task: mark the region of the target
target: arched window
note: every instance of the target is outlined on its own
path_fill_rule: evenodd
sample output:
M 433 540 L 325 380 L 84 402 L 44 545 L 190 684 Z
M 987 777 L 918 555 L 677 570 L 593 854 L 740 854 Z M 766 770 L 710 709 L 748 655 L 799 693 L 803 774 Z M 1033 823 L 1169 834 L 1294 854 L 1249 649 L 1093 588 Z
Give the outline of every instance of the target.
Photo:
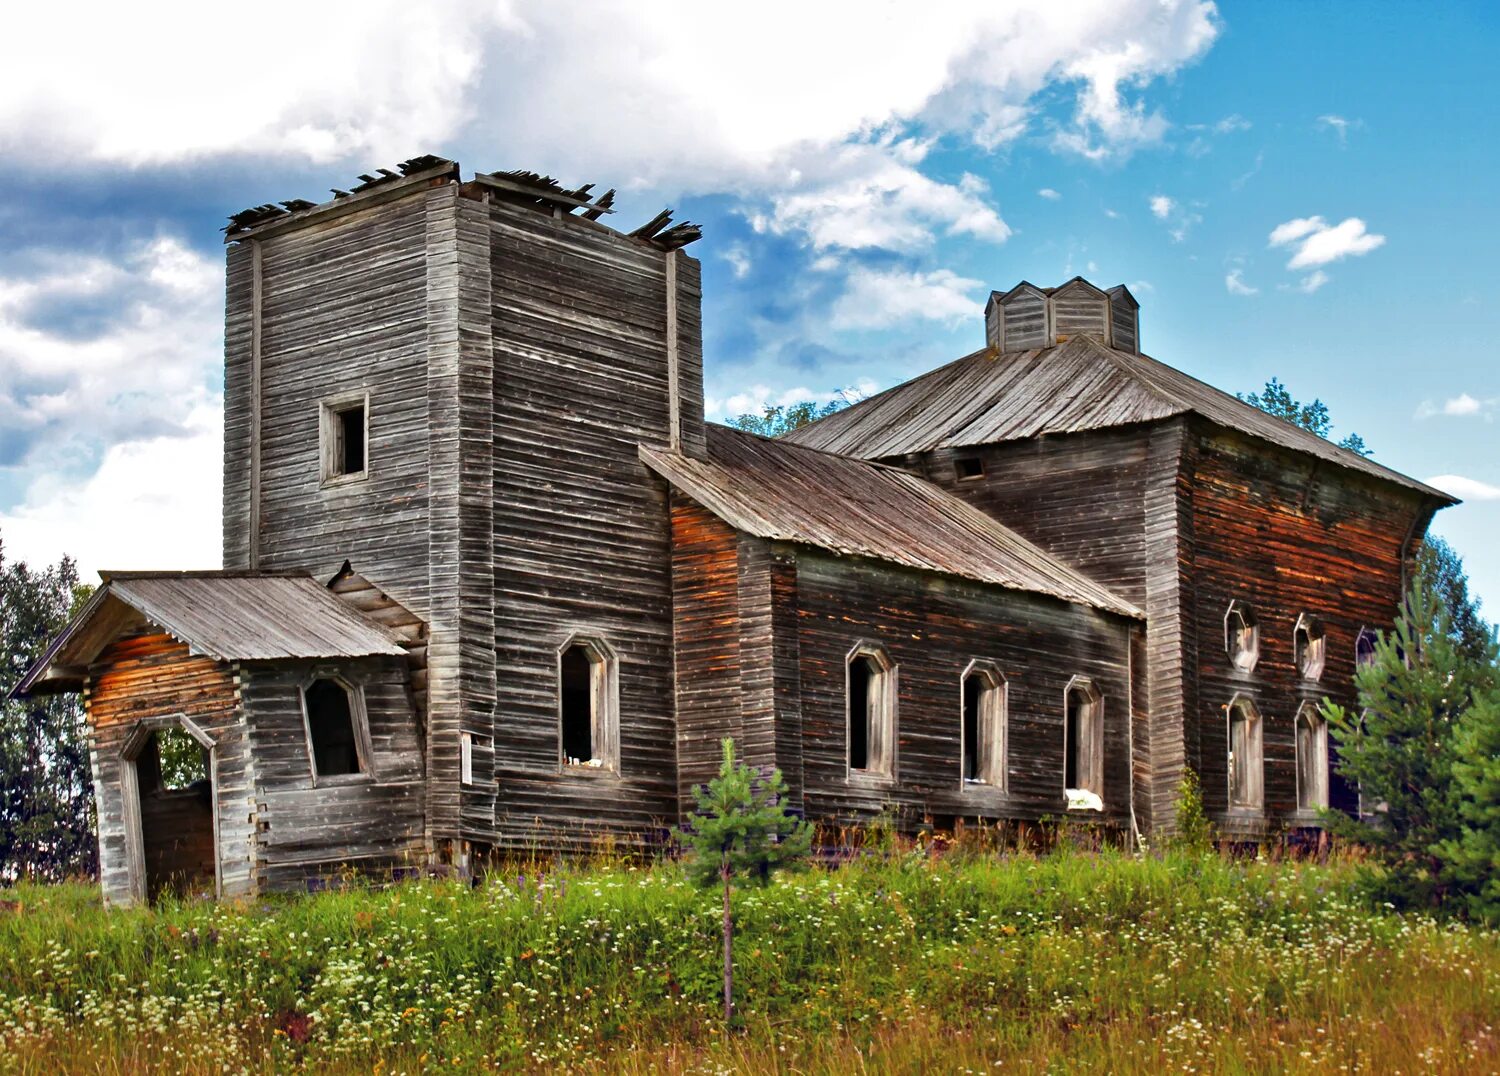
M 1231 603 L 1225 617 L 1225 649 L 1231 663 L 1236 669 L 1246 672 L 1253 670 L 1258 660 L 1259 629 L 1253 609 L 1246 603 L 1236 600 Z
M 336 678 L 317 678 L 303 688 L 302 695 L 308 743 L 315 779 L 370 773 L 370 749 L 361 693 Z
M 1296 772 L 1297 780 L 1297 807 L 1308 811 L 1327 808 L 1329 803 L 1328 760 L 1328 735 L 1327 724 L 1315 702 L 1304 702 L 1298 712 L 1295 723 Z
M 1245 696 L 1238 696 L 1227 706 L 1229 752 L 1228 756 L 1229 802 L 1231 807 L 1258 809 L 1263 806 L 1263 766 L 1261 717 L 1253 701 Z
M 1005 785 L 1006 763 L 1007 685 L 999 670 L 989 662 L 970 663 L 961 680 L 962 712 L 962 773 L 965 784 L 981 784 L 1003 789 Z
M 1294 657 L 1299 674 L 1305 679 L 1315 681 L 1320 679 L 1324 669 L 1325 657 L 1325 632 L 1319 619 L 1303 613 L 1299 618 L 1294 629 Z
M 601 639 L 575 636 L 558 651 L 560 760 L 563 766 L 608 770 L 618 769 L 618 662 L 614 651 Z
M 1355 658 L 1356 668 L 1374 664 L 1376 660 L 1376 646 L 1378 637 L 1376 632 L 1368 627 L 1363 627 L 1356 638 L 1355 651 Z
M 1069 792 L 1086 792 L 1102 798 L 1103 758 L 1103 698 L 1091 680 L 1076 676 L 1065 689 L 1064 708 L 1065 790 Z
M 850 772 L 889 776 L 893 775 L 896 743 L 896 667 L 885 648 L 877 644 L 859 643 L 846 657 L 846 719 L 848 751 L 847 763 Z

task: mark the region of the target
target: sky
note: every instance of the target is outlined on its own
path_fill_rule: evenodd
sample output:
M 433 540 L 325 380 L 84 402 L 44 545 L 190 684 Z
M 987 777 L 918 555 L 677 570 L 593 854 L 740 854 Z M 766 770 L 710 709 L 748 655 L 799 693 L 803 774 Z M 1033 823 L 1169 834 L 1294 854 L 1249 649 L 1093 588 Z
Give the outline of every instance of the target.
M 348 187 L 357 175 L 426 152 L 459 159 L 467 172 L 525 168 L 621 190 L 613 223 L 629 230 L 666 206 L 703 226 L 705 377 L 711 419 L 778 403 L 873 393 L 983 346 L 984 299 L 1024 279 L 1051 286 L 1080 273 L 1102 287 L 1126 282 L 1139 300 L 1143 351 L 1229 391 L 1251 392 L 1276 376 L 1300 399 L 1322 398 L 1339 437 L 1357 431 L 1383 463 L 1463 497 L 1432 526 L 1464 556 L 1475 592 L 1500 616 L 1500 361 L 1500 214 L 1492 178 L 1500 167 L 1494 55 L 1500 48 L 1500 8 L 1486 3 L 1207 3 L 1200 0 L 1017 0 L 1007 3 L 654 3 L 408 2 L 317 3 L 28 4 L 9 12 L 0 46 L 0 539 L 6 557 L 43 565 L 69 553 L 84 570 L 218 566 L 224 221 L 242 207 Z

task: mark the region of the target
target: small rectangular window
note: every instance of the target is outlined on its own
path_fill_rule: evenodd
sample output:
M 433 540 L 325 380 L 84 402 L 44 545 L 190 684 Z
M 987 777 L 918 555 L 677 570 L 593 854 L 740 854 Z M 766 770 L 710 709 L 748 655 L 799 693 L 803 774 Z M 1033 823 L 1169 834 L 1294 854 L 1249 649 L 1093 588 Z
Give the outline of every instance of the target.
M 467 785 L 474 785 L 473 750 L 473 737 L 471 733 L 464 732 L 460 733 L 460 753 L 461 783 Z
M 960 457 L 955 459 L 955 470 L 959 480 L 980 478 L 984 473 L 983 461 L 977 457 Z
M 326 401 L 322 404 L 320 453 L 322 462 L 322 478 L 325 483 L 362 478 L 368 470 L 368 398 L 362 395 Z

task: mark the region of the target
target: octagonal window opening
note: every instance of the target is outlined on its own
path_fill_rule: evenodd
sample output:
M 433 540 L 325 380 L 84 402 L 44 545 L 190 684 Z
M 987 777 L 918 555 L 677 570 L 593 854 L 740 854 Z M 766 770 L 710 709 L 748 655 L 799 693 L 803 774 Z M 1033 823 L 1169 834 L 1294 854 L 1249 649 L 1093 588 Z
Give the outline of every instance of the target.
M 1004 676 L 990 662 L 972 661 L 961 678 L 962 731 L 962 779 L 964 785 L 983 785 L 1003 790 L 1006 782 L 1007 686 Z
M 560 648 L 558 657 L 559 755 L 563 768 L 580 771 L 595 770 L 613 772 L 618 770 L 618 660 L 614 650 L 600 637 L 575 636 Z
M 1329 807 L 1329 788 L 1328 725 L 1317 702 L 1307 701 L 1298 710 L 1295 725 L 1297 808 L 1302 811 L 1315 811 Z
M 1263 757 L 1261 716 L 1254 702 L 1242 694 L 1234 698 L 1227 707 L 1228 747 L 1227 764 L 1229 803 L 1232 808 L 1259 809 L 1263 806 Z
M 1225 648 L 1231 664 L 1237 670 L 1248 672 L 1255 668 L 1259 655 L 1259 628 L 1253 608 L 1245 602 L 1236 600 L 1231 603 L 1225 617 Z
M 1322 623 L 1315 617 L 1304 613 L 1298 618 L 1293 635 L 1293 650 L 1297 670 L 1304 680 L 1318 681 L 1324 672 L 1326 638 Z
M 846 700 L 847 766 L 850 773 L 889 777 L 894 774 L 896 738 L 897 685 L 895 664 L 884 647 L 876 643 L 860 642 L 846 655 Z
M 1083 677 L 1074 677 L 1064 691 L 1064 788 L 1070 807 L 1076 806 L 1102 809 L 1103 773 L 1103 696 L 1092 681 Z
M 1355 645 L 1355 663 L 1357 668 L 1374 664 L 1377 659 L 1377 649 L 1378 635 L 1372 628 L 1362 627 L 1357 635 Z

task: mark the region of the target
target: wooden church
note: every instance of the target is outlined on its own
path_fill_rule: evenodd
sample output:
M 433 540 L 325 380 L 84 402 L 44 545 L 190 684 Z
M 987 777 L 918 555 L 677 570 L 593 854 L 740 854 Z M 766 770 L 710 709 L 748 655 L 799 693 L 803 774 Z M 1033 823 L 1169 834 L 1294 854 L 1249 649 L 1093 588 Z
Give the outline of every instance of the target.
M 232 896 L 307 886 L 347 869 L 383 874 L 474 867 L 507 848 L 569 849 L 603 838 L 648 842 L 679 823 L 728 736 L 752 764 L 782 769 L 795 807 L 816 821 L 843 822 L 890 810 L 909 824 L 1077 816 L 1123 831 L 1168 833 L 1184 768 L 1199 773 L 1212 817 L 1247 840 L 1316 822 L 1318 808 L 1355 803 L 1333 772 L 1319 701 L 1352 699 L 1352 671 L 1393 616 L 1417 543 L 1449 496 L 1257 411 L 1141 353 L 1137 302 L 1124 287 L 1019 285 L 990 299 L 984 348 L 775 442 L 704 422 L 699 264 L 682 250 L 699 232 L 664 215 L 629 233 L 605 225 L 613 199 L 522 172 L 461 176 L 457 163 L 425 156 L 318 204 L 297 200 L 238 213 L 227 230 L 223 571 L 112 574 L 22 682 L 22 691 L 81 691 L 88 717 L 105 897 L 127 903 L 175 885 Z

